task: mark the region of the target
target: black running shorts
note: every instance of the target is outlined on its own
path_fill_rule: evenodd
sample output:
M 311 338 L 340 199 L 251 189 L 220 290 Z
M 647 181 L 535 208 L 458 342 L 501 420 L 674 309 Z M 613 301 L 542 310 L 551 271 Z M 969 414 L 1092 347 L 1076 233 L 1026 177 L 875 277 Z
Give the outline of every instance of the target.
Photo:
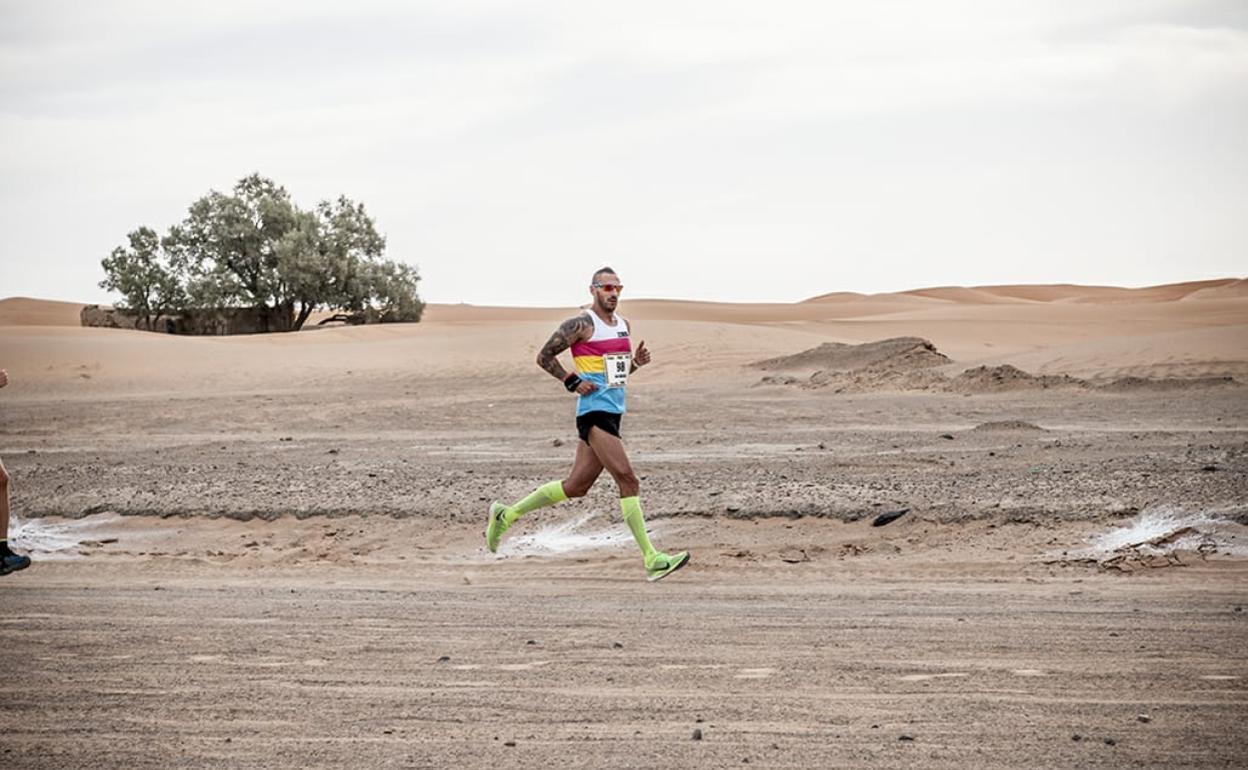
M 620 437 L 620 425 L 622 414 L 603 411 L 591 411 L 576 417 L 577 429 L 580 439 L 588 443 L 589 432 L 592 427 L 597 427 L 618 438 Z

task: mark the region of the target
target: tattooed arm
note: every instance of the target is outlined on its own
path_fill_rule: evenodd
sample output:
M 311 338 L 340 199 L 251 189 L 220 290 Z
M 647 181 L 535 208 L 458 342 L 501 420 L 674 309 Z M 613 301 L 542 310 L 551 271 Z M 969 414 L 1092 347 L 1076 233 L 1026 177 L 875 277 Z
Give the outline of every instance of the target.
M 558 355 L 569 348 L 575 343 L 587 339 L 592 335 L 593 323 L 586 315 L 582 314 L 563 322 L 542 347 L 537 356 L 537 364 L 543 369 L 559 380 L 564 381 L 568 375 L 557 359 Z

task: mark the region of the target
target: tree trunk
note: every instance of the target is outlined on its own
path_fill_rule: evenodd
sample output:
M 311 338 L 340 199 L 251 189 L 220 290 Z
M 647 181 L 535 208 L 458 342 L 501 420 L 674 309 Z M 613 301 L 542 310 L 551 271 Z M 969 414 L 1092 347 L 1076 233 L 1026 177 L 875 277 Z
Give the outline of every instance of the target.
M 301 304 L 300 310 L 293 326 L 293 331 L 299 331 L 310 316 L 313 309 L 312 305 L 304 303 L 305 304 Z

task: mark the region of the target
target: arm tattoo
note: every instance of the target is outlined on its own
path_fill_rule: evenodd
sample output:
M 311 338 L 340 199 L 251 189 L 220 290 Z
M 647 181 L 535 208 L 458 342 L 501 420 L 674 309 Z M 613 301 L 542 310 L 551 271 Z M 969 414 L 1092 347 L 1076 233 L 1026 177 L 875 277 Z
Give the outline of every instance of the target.
M 581 340 L 588 329 L 592 328 L 592 322 L 584 314 L 564 321 L 543 346 L 537 357 L 537 364 L 543 369 L 559 380 L 563 380 L 567 373 L 560 364 L 556 357 L 575 343 Z

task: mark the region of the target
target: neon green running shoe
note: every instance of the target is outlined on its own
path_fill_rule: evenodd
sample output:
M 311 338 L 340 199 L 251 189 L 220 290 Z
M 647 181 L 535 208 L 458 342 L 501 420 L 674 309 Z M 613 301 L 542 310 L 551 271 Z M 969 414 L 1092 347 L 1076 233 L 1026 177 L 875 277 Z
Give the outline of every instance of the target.
M 653 582 L 663 578 L 687 564 L 689 560 L 689 553 L 684 551 L 671 555 L 656 551 L 644 559 L 649 581 Z
M 503 514 L 509 509 L 502 504 L 496 501 L 490 505 L 486 531 L 486 542 L 489 552 L 496 552 L 501 538 L 510 525 L 506 521 Z

